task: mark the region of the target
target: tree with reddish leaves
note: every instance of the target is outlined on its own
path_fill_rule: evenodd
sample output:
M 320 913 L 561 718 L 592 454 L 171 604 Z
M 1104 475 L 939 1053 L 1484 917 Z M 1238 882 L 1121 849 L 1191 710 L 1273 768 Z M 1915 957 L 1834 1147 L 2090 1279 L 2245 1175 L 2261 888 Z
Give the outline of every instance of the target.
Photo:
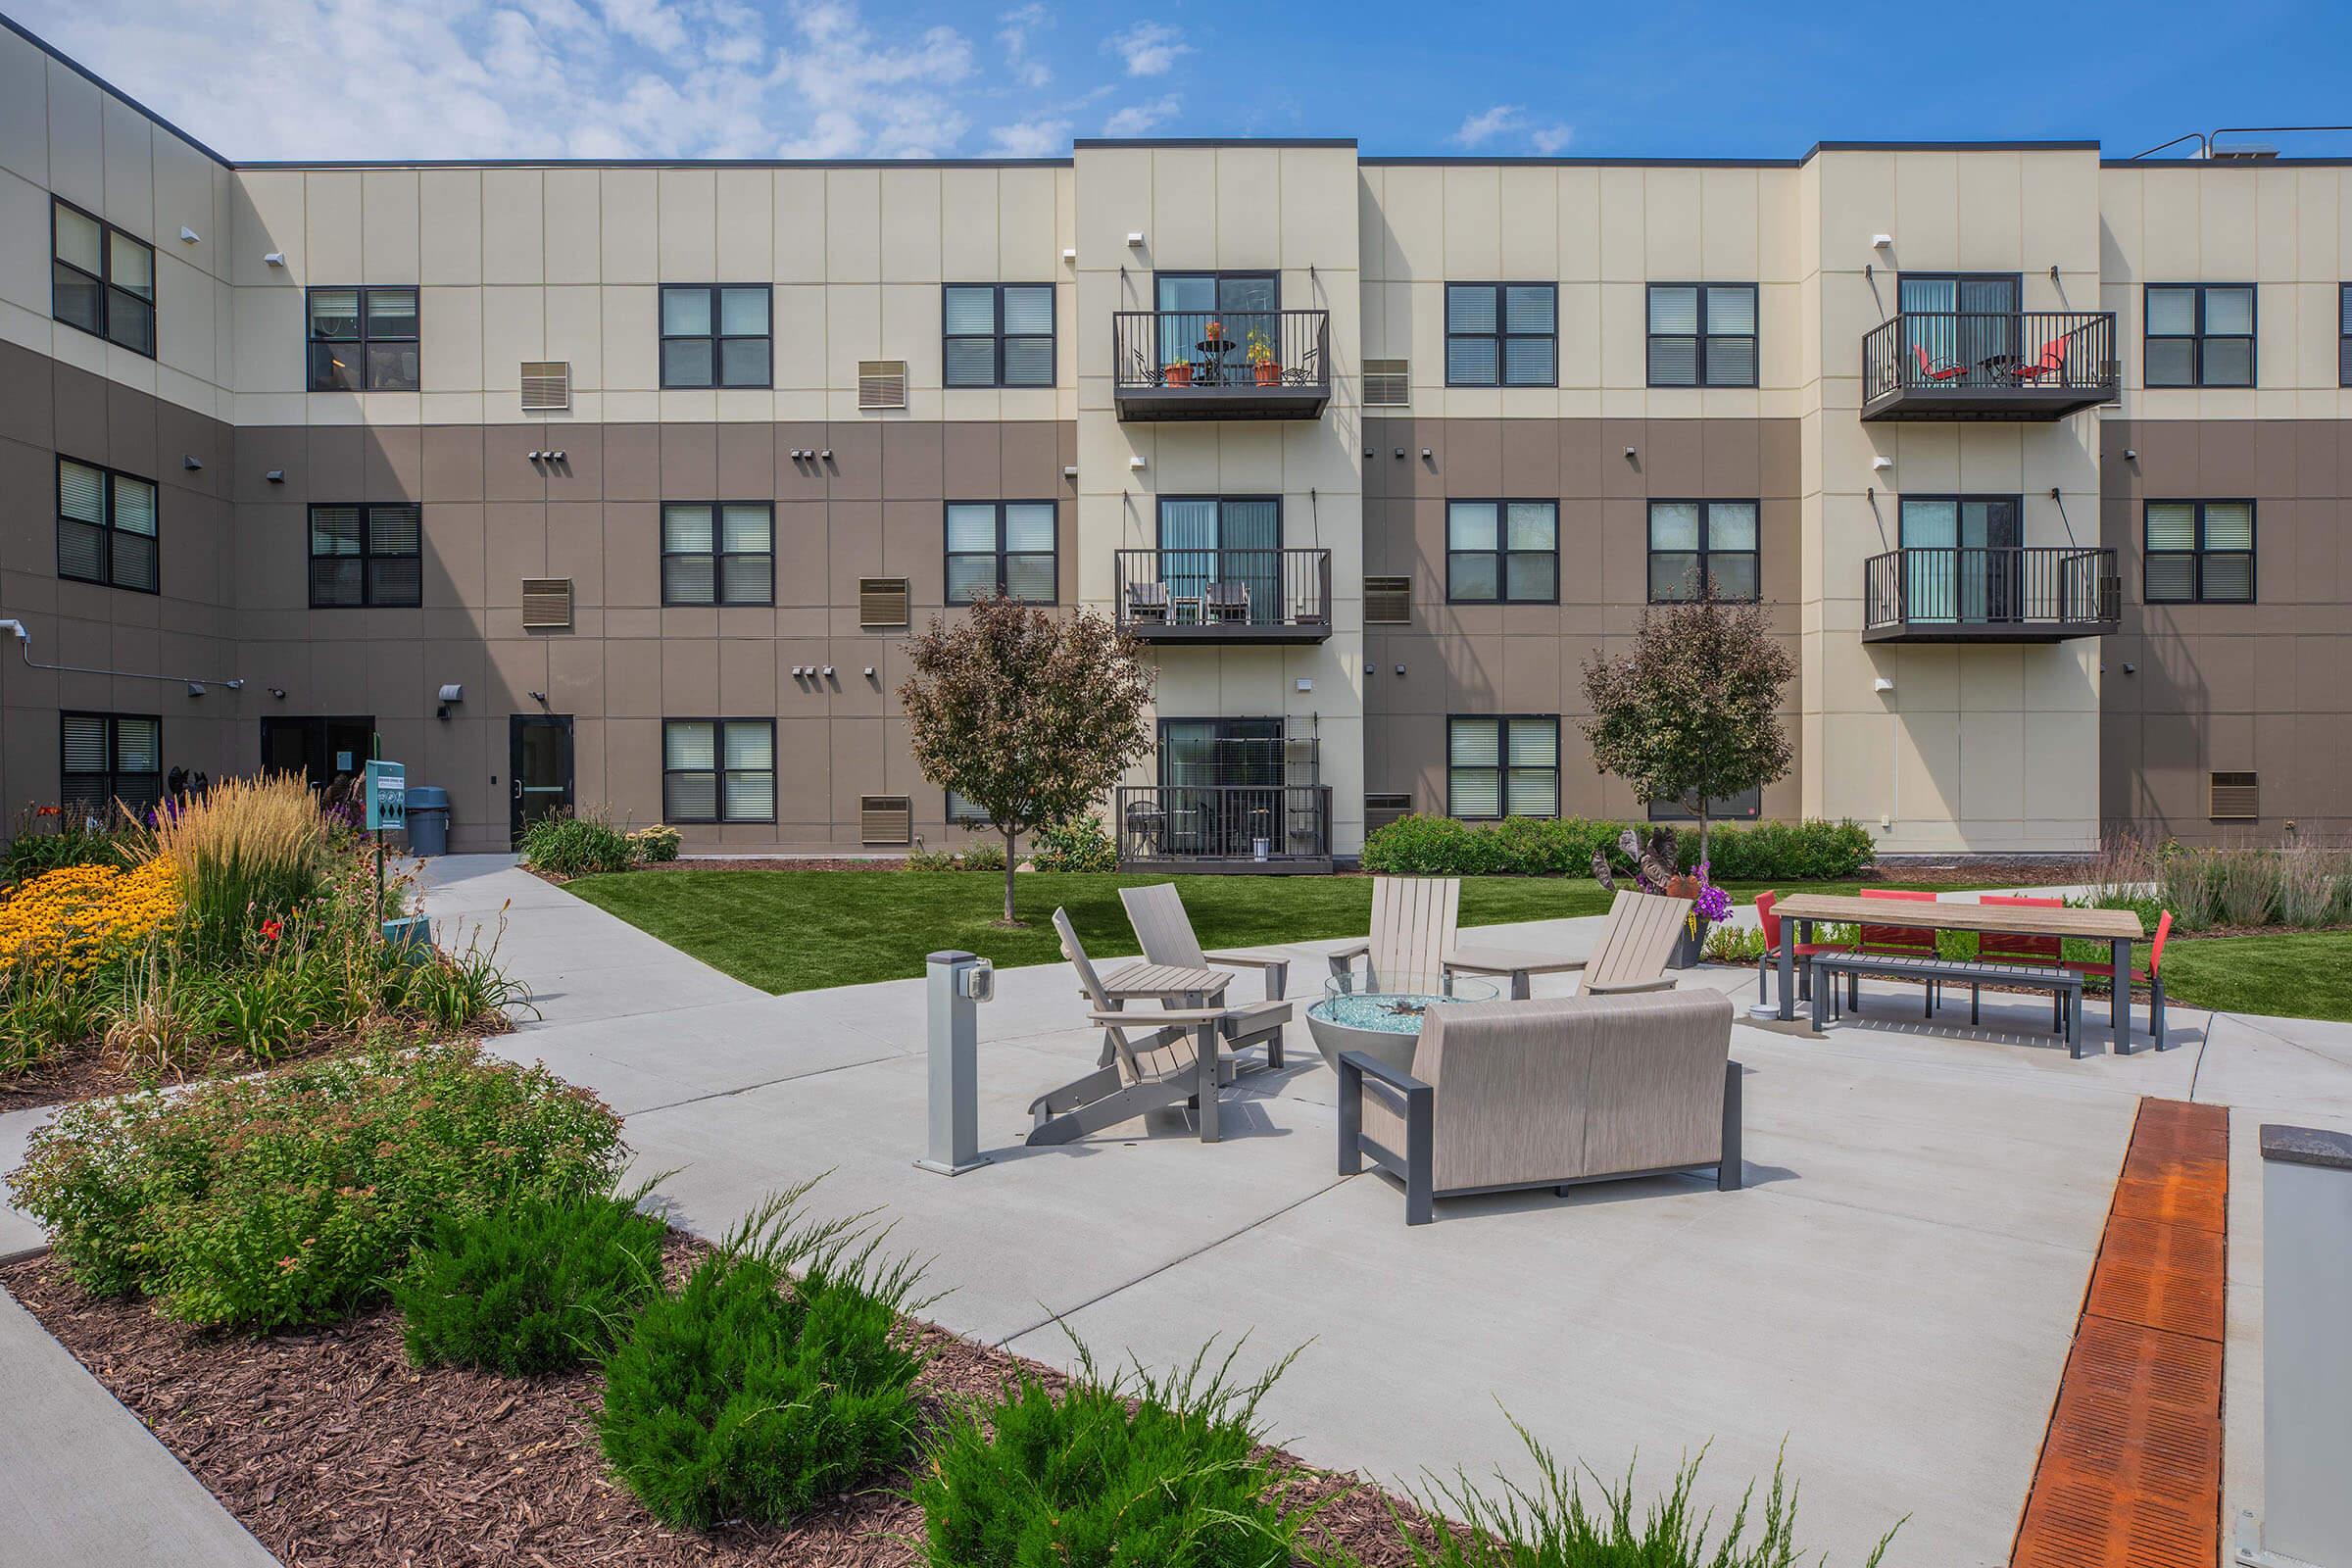
M 1629 650 L 1595 653 L 1583 666 L 1590 716 L 1582 724 L 1599 769 L 1623 779 L 1642 802 L 1673 802 L 1698 818 L 1702 860 L 1709 857 L 1710 807 L 1780 779 L 1789 768 L 1792 748 L 1779 716 L 1782 690 L 1794 674 L 1794 659 L 1773 634 L 1764 605 L 1723 601 L 1711 585 L 1695 600 L 1646 609 Z
M 898 691 L 917 764 L 930 783 L 954 792 L 986 816 L 1005 840 L 1004 924 L 1014 924 L 1016 839 L 1023 833 L 1074 819 L 1098 805 L 1131 764 L 1151 753 L 1152 678 L 1136 643 L 1100 615 L 1084 611 L 1068 615 L 1004 599 L 990 599 L 952 619 L 937 617 L 907 644 L 913 672 Z

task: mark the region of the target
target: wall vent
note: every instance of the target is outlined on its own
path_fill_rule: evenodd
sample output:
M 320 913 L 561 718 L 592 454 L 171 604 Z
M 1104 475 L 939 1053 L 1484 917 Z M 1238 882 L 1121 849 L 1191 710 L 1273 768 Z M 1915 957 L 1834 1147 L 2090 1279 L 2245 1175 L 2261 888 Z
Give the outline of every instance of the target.
M 903 577 L 860 577 L 858 583 L 859 624 L 862 628 L 906 626 L 909 623 L 909 579 Z
M 520 407 L 523 412 L 561 412 L 570 409 L 569 362 L 520 362 Z
M 2258 818 L 2258 779 L 2255 771 L 2212 771 L 2209 776 L 2209 818 L 2216 821 L 2252 821 Z
M 859 797 L 860 842 L 869 845 L 906 845 L 912 842 L 910 798 L 903 795 L 889 796 L 870 795 Z
M 567 578 L 523 578 L 522 583 L 522 623 L 525 630 L 558 630 L 571 628 L 573 581 Z
M 903 361 L 871 361 L 858 363 L 858 409 L 903 409 L 906 407 L 906 363 Z
M 1364 579 L 1364 619 L 1366 624 L 1411 624 L 1411 579 L 1409 575 L 1367 575 Z
M 1367 833 L 1374 832 L 1411 813 L 1411 796 L 1409 792 L 1397 793 L 1365 794 L 1365 828 Z
M 1409 405 L 1409 360 L 1398 359 L 1368 359 L 1364 361 L 1364 402 L 1367 407 L 1404 407 Z

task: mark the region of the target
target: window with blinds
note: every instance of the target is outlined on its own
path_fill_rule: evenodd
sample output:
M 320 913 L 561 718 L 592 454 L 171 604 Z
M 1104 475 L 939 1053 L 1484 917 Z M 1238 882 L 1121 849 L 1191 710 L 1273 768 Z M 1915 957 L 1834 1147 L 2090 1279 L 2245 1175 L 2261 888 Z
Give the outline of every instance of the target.
M 775 726 L 773 719 L 666 719 L 663 726 L 664 817 L 669 822 L 703 823 L 774 822 L 776 813 Z
M 743 285 L 667 284 L 660 292 L 661 384 L 663 388 L 767 388 L 772 382 L 771 288 L 768 284 Z
M 1556 603 L 1558 599 L 1558 503 L 1550 500 L 1456 500 L 1447 504 L 1447 598 L 1452 603 Z
M 2352 388 L 2352 283 L 2339 284 L 2339 384 Z
M 1652 284 L 1647 287 L 1649 386 L 1754 387 L 1757 383 L 1757 284 Z
M 59 801 L 69 822 L 108 822 L 118 801 L 135 816 L 142 817 L 162 800 L 161 725 L 159 716 L 66 711 L 60 714 L 61 758 Z
M 158 488 L 153 481 L 61 457 L 57 468 L 58 506 L 57 568 L 60 577 L 150 593 L 160 593 L 160 553 L 158 531 Z
M 1054 384 L 1054 290 L 1052 284 L 946 284 L 943 289 L 943 383 L 950 388 L 1051 387 Z
M 383 504 L 318 504 L 309 508 L 311 566 L 310 603 L 313 608 L 416 607 L 421 604 L 421 507 L 414 502 Z
M 1448 815 L 1466 819 L 1498 819 L 1505 816 L 1557 817 L 1559 808 L 1559 722 L 1556 715 L 1449 716 L 1448 720 Z
M 1758 502 L 1744 501 L 1653 501 L 1649 504 L 1648 599 L 1653 604 L 1696 600 L 1711 582 L 1719 599 L 1751 603 L 1759 598 Z
M 156 355 L 155 257 L 152 246 L 70 204 L 53 197 L 53 318 L 81 331 L 100 336 L 151 359 Z
M 2150 501 L 2146 503 L 2143 564 L 2143 599 L 2148 604 L 2188 603 L 2248 604 L 2255 602 L 2255 509 L 2252 500 L 2221 501 Z
M 359 390 L 416 391 L 419 385 L 418 288 L 319 287 L 308 290 L 310 339 L 309 391 Z
M 1057 600 L 1057 505 L 1053 502 L 948 502 L 945 509 L 946 599 L 952 606 L 999 596 L 1026 603 L 1052 604 Z
M 664 606 L 771 606 L 774 597 L 773 504 L 765 501 L 736 502 L 670 502 L 662 504 L 662 569 Z
M 2255 384 L 2256 288 L 2249 284 L 2150 284 L 2144 289 L 2144 382 L 2149 386 L 2251 387 Z
M 1446 382 L 1455 386 L 1553 386 L 1557 384 L 1557 285 L 1550 283 L 1447 283 L 1446 288 Z

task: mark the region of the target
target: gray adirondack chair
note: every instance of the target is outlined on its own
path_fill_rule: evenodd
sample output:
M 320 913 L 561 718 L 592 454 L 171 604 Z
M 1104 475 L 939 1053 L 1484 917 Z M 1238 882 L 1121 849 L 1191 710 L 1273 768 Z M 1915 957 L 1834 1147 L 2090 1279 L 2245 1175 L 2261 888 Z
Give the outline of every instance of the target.
M 1509 974 L 1513 999 L 1529 997 L 1528 976 L 1538 973 L 1581 972 L 1580 995 L 1602 995 L 1670 990 L 1678 981 L 1665 969 L 1692 906 L 1688 900 L 1622 889 L 1616 896 L 1597 945 L 1589 958 L 1568 958 L 1493 949 L 1465 948 L 1452 952 L 1444 964 L 1447 973 Z
M 1127 1011 L 1110 998 L 1063 909 L 1057 907 L 1053 918 L 1064 956 L 1073 964 L 1091 1007 L 1089 1017 L 1105 1029 L 1102 1054 L 1096 1070 L 1034 1099 L 1030 1106 L 1034 1126 L 1025 1143 L 1035 1147 L 1066 1144 L 1156 1110 L 1187 1106 L 1197 1109 L 1201 1142 L 1217 1142 L 1220 1135 L 1217 1098 L 1224 1045 L 1238 1050 L 1269 1038 L 1277 1041 L 1290 1016 L 1289 1004 L 1255 1009 L 1246 1022 L 1224 1007 Z
M 1360 957 L 1364 966 L 1364 989 L 1377 992 L 1393 985 L 1415 983 L 1418 977 L 1439 976 L 1455 944 L 1460 886 L 1458 878 L 1383 877 L 1374 879 L 1370 931 L 1367 940 L 1327 955 L 1333 977 L 1349 975 Z
M 1120 889 L 1120 898 L 1147 958 L 1150 962 L 1189 968 L 1206 968 L 1213 964 L 1248 965 L 1261 969 L 1264 983 L 1263 1002 L 1232 1006 L 1237 1023 L 1246 1023 L 1253 1014 L 1282 1004 L 1287 991 L 1290 960 L 1234 953 L 1204 954 L 1193 928 L 1176 885 L 1169 883 Z M 1275 1069 L 1283 1065 L 1281 1036 L 1277 1033 L 1268 1039 L 1267 1065 Z M 1224 1001 L 1221 993 L 1210 1001 Z

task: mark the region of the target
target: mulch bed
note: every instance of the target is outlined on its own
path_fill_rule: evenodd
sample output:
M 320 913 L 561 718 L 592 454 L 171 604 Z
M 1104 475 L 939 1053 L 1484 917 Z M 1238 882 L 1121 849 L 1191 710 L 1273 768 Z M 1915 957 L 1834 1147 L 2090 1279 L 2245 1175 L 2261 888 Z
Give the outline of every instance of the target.
M 895 1476 L 784 1526 L 676 1532 L 655 1520 L 604 1467 L 593 1425 L 603 1379 L 594 1369 L 521 1381 L 447 1368 L 419 1371 L 405 1359 L 397 1311 L 385 1306 L 334 1328 L 252 1338 L 200 1331 L 166 1320 L 141 1302 L 91 1298 L 46 1254 L 0 1269 L 0 1282 L 288 1568 L 437 1568 L 493 1564 L 555 1568 L 594 1565 L 794 1565 L 798 1568 L 918 1568 L 921 1516 Z M 1409 1565 L 1379 1490 L 1300 1467 L 1299 1498 L 1327 1502 L 1317 1525 L 1373 1568 Z M 1060 1373 L 925 1324 L 914 1325 L 931 1355 L 919 1385 L 935 1414 L 955 1396 L 990 1396 L 1022 1367 L 1060 1388 Z M 673 1233 L 667 1254 L 672 1277 L 682 1274 L 706 1245 Z

